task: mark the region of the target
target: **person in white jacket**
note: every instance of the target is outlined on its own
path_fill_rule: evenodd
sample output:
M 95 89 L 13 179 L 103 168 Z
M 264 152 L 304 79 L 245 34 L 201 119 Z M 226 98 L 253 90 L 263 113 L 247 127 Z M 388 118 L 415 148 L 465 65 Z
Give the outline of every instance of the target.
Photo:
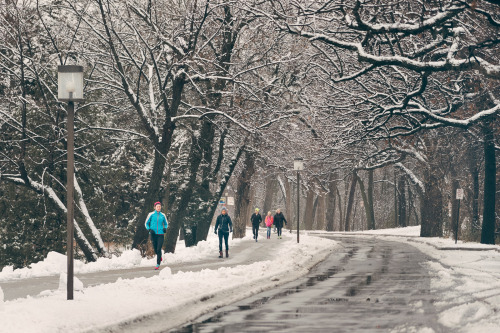
M 154 203 L 155 210 L 149 214 L 144 225 L 151 235 L 152 242 L 154 250 L 157 256 L 157 263 L 155 269 L 158 270 L 162 259 L 162 247 L 164 240 L 164 235 L 168 227 L 168 222 L 165 214 L 161 212 L 161 203 L 159 202 Z

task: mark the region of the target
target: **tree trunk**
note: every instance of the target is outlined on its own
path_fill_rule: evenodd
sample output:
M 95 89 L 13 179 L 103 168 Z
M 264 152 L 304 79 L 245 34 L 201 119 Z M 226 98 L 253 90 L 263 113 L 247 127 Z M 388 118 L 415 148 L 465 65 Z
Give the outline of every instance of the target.
M 266 175 L 265 189 L 265 193 L 264 200 L 263 209 L 265 212 L 273 210 L 273 208 L 279 208 L 277 207 L 273 207 L 273 199 L 274 199 L 277 188 L 277 184 L 275 179 L 273 175 L 269 174 Z
M 334 231 L 334 220 L 336 208 L 336 191 L 337 189 L 336 180 L 332 180 L 330 177 L 329 186 L 329 191 L 326 196 L 326 231 Z M 336 174 L 332 174 L 332 177 L 336 178 Z
M 373 205 L 370 209 L 370 202 L 368 198 L 369 198 L 366 191 L 365 190 L 364 184 L 361 178 L 356 174 L 356 178 L 360 188 L 361 195 L 363 200 L 363 204 L 365 211 L 366 218 L 367 224 L 367 229 L 373 229 L 374 222 L 374 218 L 371 214 L 373 213 Z
M 496 191 L 496 164 L 495 147 L 494 134 L 489 121 L 483 126 L 484 140 L 484 153 L 485 165 L 484 188 L 483 223 L 481 233 L 481 244 L 495 244 L 495 211 L 496 197 L 495 199 Z
M 181 191 L 180 198 L 177 202 L 177 207 L 172 215 L 171 222 L 167 231 L 165 242 L 166 244 L 166 252 L 173 253 L 175 252 L 177 237 L 181 225 L 180 221 L 184 221 L 188 219 L 191 226 L 191 229 L 194 235 L 190 235 L 190 240 L 184 242 L 190 246 L 195 245 L 201 240 L 206 240 L 214 214 L 218 206 L 218 202 L 243 152 L 247 148 L 243 144 L 237 151 L 223 174 L 224 175 L 218 185 L 218 190 L 205 201 L 200 201 L 200 198 L 193 194 L 193 189 L 197 187 L 195 181 L 197 176 L 190 175 L 182 187 L 185 190 Z M 192 173 L 196 168 L 196 163 L 189 163 Z M 192 197 L 198 198 L 194 203 Z M 191 207 L 188 206 L 191 199 Z M 188 235 L 187 231 L 184 236 Z
M 295 216 L 292 201 L 292 189 L 291 182 L 284 175 L 284 180 L 283 185 L 284 183 L 286 197 L 285 202 L 285 209 L 287 213 L 287 218 L 290 222 L 288 225 L 290 231 L 292 229 L 293 225 L 292 221 L 295 221 Z M 263 217 L 265 213 L 267 216 L 267 212 L 264 212 Z
M 233 238 L 243 238 L 246 234 L 246 229 L 247 221 L 251 218 L 247 214 L 250 208 L 250 201 L 251 179 L 255 172 L 255 159 L 253 153 L 246 152 L 245 157 L 243 169 L 241 174 L 237 181 L 237 186 L 234 211 L 233 232 Z M 263 211 L 261 214 L 265 214 Z
M 479 217 L 479 195 L 480 189 L 479 176 L 480 172 L 478 164 L 478 156 L 476 147 L 472 145 L 469 149 L 469 154 L 468 158 L 469 164 L 469 168 L 472 180 L 472 193 L 470 197 L 473 199 L 471 201 L 472 209 L 471 234 L 471 236 L 474 240 L 479 239 L 479 231 L 481 227 Z
M 179 213 L 185 217 L 180 221 L 183 225 L 185 246 L 190 247 L 196 245 L 199 240 L 197 231 L 199 222 L 207 220 L 207 210 L 205 205 L 209 202 L 212 196 L 210 192 L 210 188 L 208 179 L 210 172 L 210 167 L 212 160 L 212 147 L 215 136 L 214 126 L 210 118 L 203 121 L 199 130 L 192 138 L 192 145 L 188 159 L 189 177 L 187 181 L 187 187 L 191 188 L 191 192 L 187 198 L 190 203 L 184 208 L 188 211 Z M 197 180 L 201 177 L 201 181 Z
M 315 197 L 313 188 L 310 186 L 307 192 L 306 200 L 305 204 L 306 204 L 304 213 L 304 217 L 302 221 L 304 225 L 305 230 L 312 230 L 313 220 L 314 197 Z
M 396 169 L 394 169 L 394 216 L 393 227 L 397 227 L 398 225 L 398 197 L 397 182 Z
M 346 214 L 345 218 L 344 229 L 346 231 L 350 231 L 350 226 L 349 221 L 352 210 L 354 200 L 354 196 L 356 187 L 357 176 L 356 171 L 353 171 L 352 175 L 352 179 L 349 193 L 348 202 L 346 210 Z
M 338 187 L 336 187 L 338 200 L 339 214 L 339 231 L 343 231 L 342 230 L 344 226 L 344 222 L 343 224 L 344 219 L 343 215 L 341 197 L 340 192 Z
M 318 206 L 316 212 L 316 217 L 317 215 L 316 222 L 317 220 L 316 229 L 319 230 L 326 230 L 326 196 L 327 195 L 323 194 L 318 197 Z
M 451 202 L 451 207 L 450 228 L 449 232 L 454 236 L 455 231 L 456 229 L 460 234 L 460 223 L 458 220 L 458 230 L 457 228 L 458 206 L 458 201 L 456 198 L 456 191 L 459 187 L 459 182 L 457 179 L 453 179 L 451 189 L 451 196 L 450 194 Z M 452 177 L 456 177 L 456 173 L 452 173 Z
M 206 240 L 208 233 L 210 229 L 211 222 L 217 208 L 219 200 L 225 190 L 228 183 L 240 159 L 242 154 L 246 149 L 246 145 L 244 144 L 240 146 L 234 155 L 231 159 L 229 164 L 226 168 L 221 181 L 219 183 L 217 192 L 213 195 L 210 203 L 208 204 L 209 208 L 205 215 L 206 217 L 199 220 L 197 231 L 197 240 Z
M 373 199 L 374 179 L 374 171 L 369 169 L 368 174 L 368 184 L 367 199 L 369 207 L 368 207 L 370 215 L 369 214 L 370 219 L 368 222 L 368 229 L 373 230 L 375 230 L 376 226 L 375 225 L 374 204 Z M 367 217 L 368 219 L 368 214 Z
M 201 159 L 201 150 L 200 141 L 201 133 L 206 127 L 197 132 L 194 126 L 190 151 L 189 154 L 185 174 L 180 186 L 172 193 L 178 193 L 171 210 L 171 215 L 169 221 L 169 226 L 165 237 L 166 251 L 171 253 L 175 252 L 176 244 L 180 229 L 183 233 L 186 246 L 196 242 L 196 237 L 197 227 L 192 221 L 196 222 L 200 216 L 195 216 L 191 213 L 188 217 L 190 204 L 195 205 L 203 204 L 197 200 L 192 200 L 195 197 L 194 192 L 198 190 L 196 182 L 197 175 Z
M 408 201 L 408 208 L 406 224 L 408 226 L 412 225 L 411 224 L 411 219 L 412 211 L 414 211 L 414 195 L 412 189 L 411 191 L 411 186 L 408 186 L 407 189 L 408 197 L 407 201 Z M 416 225 L 415 223 L 414 225 Z
M 320 195 L 317 195 L 315 198 L 313 206 L 313 211 L 311 221 L 312 219 L 311 229 L 318 229 L 318 211 L 320 203 Z
M 135 222 L 135 227 L 136 231 L 134 235 L 132 246 L 134 248 L 142 248 L 143 251 L 147 245 L 148 233 L 144 225 L 147 215 L 154 209 L 153 204 L 157 201 L 161 200 L 160 189 L 166 162 L 165 157 L 166 150 L 159 151 L 155 149 L 155 153 L 153 165 L 153 169 L 142 210 Z
M 405 186 L 405 178 L 406 177 L 402 176 L 399 178 L 398 185 L 398 226 L 401 227 L 406 227 L 407 211 L 406 193 Z
M 424 185 L 425 191 L 422 196 L 421 203 L 421 230 L 420 237 L 442 237 L 442 218 L 443 202 L 442 193 L 440 189 L 440 183 L 438 178 L 433 170 L 427 169 L 426 172 L 427 174 L 424 178 Z
M 211 145 L 203 145 L 203 154 L 205 161 L 201 171 L 201 184 L 196 182 L 197 191 L 196 195 L 200 204 L 196 206 L 192 206 L 192 214 L 195 218 L 192 224 L 196 224 L 196 235 L 194 240 L 196 244 L 201 240 L 206 240 L 214 215 L 218 213 L 216 211 L 219 206 L 219 202 L 226 185 L 224 176 L 222 181 L 224 185 L 222 188 L 219 186 L 220 193 L 212 193 L 211 188 L 217 187 L 217 176 L 221 170 L 221 166 L 223 161 L 226 133 L 224 130 L 221 134 L 217 143 L 219 150 L 216 164 L 213 170 L 211 168 L 213 153 L 213 149 Z M 215 142 L 215 137 L 214 126 L 210 126 L 202 135 L 205 135 L 205 142 L 209 138 Z M 226 176 L 231 175 L 233 169 L 229 169 Z

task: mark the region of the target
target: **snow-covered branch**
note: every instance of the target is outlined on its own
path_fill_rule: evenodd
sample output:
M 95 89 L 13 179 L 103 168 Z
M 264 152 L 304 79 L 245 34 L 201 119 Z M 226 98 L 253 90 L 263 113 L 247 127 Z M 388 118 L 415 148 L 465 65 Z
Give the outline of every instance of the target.
M 29 187 L 29 188 L 38 193 L 46 195 L 56 206 L 61 211 L 65 214 L 67 214 L 67 208 L 59 198 L 53 189 L 50 187 L 35 181 L 29 177 L 29 183 L 27 183 L 20 177 L 4 175 L 0 174 L 0 180 L 2 179 L 15 184 Z M 90 259 L 94 261 L 97 260 L 97 255 L 91 245 L 86 238 L 76 220 L 73 221 L 75 228 L 75 237 L 81 246 L 85 246 L 82 250 L 91 257 L 87 259 Z
M 425 193 L 425 189 L 424 185 L 420 179 L 409 169 L 406 167 L 401 163 L 396 163 L 395 165 L 407 174 L 412 181 L 417 187 L 417 188 L 421 194 Z

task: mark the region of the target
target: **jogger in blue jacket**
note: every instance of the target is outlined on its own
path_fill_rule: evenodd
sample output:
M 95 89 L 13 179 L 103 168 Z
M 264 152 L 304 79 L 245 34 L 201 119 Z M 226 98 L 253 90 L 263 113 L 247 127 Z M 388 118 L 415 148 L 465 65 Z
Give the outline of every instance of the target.
M 160 263 L 162 259 L 162 247 L 164 240 L 164 235 L 168 226 L 168 222 L 165 214 L 161 212 L 161 203 L 159 202 L 154 203 L 155 211 L 151 212 L 146 219 L 145 226 L 151 235 L 154 250 L 157 256 L 157 263 L 155 269 L 159 269 Z

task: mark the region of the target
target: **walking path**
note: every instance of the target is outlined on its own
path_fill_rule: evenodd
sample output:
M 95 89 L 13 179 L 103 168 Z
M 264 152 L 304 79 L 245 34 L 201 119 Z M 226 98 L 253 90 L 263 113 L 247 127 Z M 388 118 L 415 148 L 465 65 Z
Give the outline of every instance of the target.
M 205 269 L 216 269 L 220 267 L 233 267 L 239 265 L 245 265 L 264 260 L 270 257 L 271 254 L 278 249 L 280 242 L 274 234 L 272 239 L 268 240 L 260 232 L 259 242 L 248 240 L 243 240 L 235 246 L 230 245 L 229 258 L 219 259 L 217 250 L 215 247 L 213 258 L 193 262 L 172 264 L 166 263 L 162 263 L 160 269 L 168 266 L 172 271 L 172 273 L 191 271 L 196 272 Z M 59 275 L 13 280 L 0 282 L 0 286 L 3 290 L 4 294 L 4 300 L 6 301 L 29 296 L 34 297 L 47 290 L 56 290 L 59 286 Z M 151 267 L 138 267 L 136 268 L 105 271 L 74 275 L 83 283 L 84 288 L 105 283 L 112 283 L 120 279 L 132 279 L 142 277 L 151 277 L 159 274 Z

